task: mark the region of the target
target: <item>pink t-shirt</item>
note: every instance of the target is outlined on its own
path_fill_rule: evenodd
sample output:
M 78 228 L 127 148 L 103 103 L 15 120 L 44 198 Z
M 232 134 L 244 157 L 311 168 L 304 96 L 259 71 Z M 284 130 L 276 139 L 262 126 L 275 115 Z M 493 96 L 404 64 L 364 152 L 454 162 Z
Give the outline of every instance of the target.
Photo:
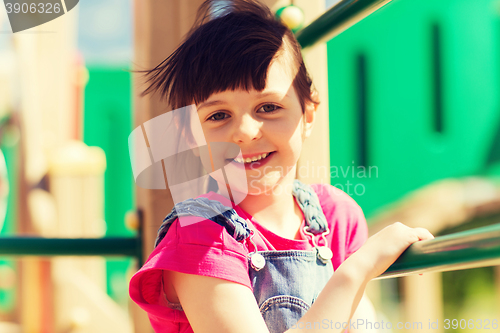
M 155 332 L 170 333 L 178 333 L 193 332 L 184 312 L 167 307 L 162 300 L 162 270 L 170 270 L 179 272 L 220 278 L 252 288 L 248 273 L 247 254 L 254 248 L 247 248 L 247 242 L 238 242 L 220 225 L 210 220 L 205 220 L 195 223 L 187 223 L 181 227 L 177 219 L 171 226 L 166 236 L 150 255 L 143 267 L 130 280 L 130 298 L 149 314 L 148 315 Z M 350 254 L 357 250 L 367 240 L 368 230 L 364 215 L 358 204 L 344 192 L 330 185 L 316 184 L 311 186 L 318 195 L 320 203 L 329 225 L 330 231 L 326 238 L 333 253 L 332 263 L 335 270 Z M 250 219 L 250 228 L 256 231 L 253 240 L 259 251 L 270 250 L 309 250 L 313 248 L 310 236 L 304 234 L 301 227 L 301 239 L 297 240 L 286 239 L 277 235 L 260 225 L 247 213 L 237 206 L 236 211 L 241 217 Z M 211 192 L 202 197 L 219 201 L 229 207 L 228 201 L 218 194 Z M 324 245 L 319 234 L 315 238 L 318 245 Z

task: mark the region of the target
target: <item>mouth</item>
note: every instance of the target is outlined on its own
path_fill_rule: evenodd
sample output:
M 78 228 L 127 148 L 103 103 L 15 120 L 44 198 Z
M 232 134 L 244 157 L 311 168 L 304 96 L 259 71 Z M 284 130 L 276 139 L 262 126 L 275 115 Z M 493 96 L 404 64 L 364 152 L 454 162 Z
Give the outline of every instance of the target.
M 250 157 L 244 158 L 235 158 L 234 161 L 238 163 L 243 164 L 246 166 L 249 166 L 256 162 L 263 163 L 269 159 L 271 155 L 275 152 L 270 152 L 268 153 L 264 153 Z

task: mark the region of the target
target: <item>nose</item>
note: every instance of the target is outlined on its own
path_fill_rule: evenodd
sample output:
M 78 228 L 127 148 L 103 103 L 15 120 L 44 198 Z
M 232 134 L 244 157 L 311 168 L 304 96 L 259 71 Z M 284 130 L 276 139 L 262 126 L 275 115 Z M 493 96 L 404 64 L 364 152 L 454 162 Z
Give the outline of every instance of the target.
M 248 143 L 255 140 L 257 140 L 262 136 L 261 129 L 262 123 L 254 118 L 248 114 L 244 114 L 241 118 L 239 122 L 235 122 L 236 125 L 234 130 L 233 137 L 234 142 L 239 143 Z

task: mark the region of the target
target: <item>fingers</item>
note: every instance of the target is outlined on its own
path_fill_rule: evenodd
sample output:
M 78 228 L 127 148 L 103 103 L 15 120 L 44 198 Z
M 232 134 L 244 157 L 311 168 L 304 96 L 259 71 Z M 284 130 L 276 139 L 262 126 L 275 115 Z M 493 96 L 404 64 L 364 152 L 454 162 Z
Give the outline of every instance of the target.
M 433 239 L 434 237 L 427 229 L 419 227 L 413 228 L 407 226 L 400 222 L 396 222 L 391 225 L 387 228 L 391 228 L 397 233 L 404 238 L 408 239 L 409 242 L 412 243 L 423 240 Z
M 413 230 L 416 234 L 418 236 L 419 240 L 423 240 L 434 239 L 434 237 L 427 229 L 418 227 L 417 228 L 413 228 Z

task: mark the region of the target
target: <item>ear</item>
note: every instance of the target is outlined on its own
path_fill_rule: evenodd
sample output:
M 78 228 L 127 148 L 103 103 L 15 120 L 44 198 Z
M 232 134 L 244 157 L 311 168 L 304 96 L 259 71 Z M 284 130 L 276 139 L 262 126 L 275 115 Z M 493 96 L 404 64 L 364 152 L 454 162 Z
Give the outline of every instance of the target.
M 312 132 L 312 129 L 314 124 L 316 113 L 318 107 L 320 102 L 319 99 L 319 95 L 317 91 L 313 91 L 312 93 L 311 91 L 311 98 L 313 102 L 315 103 L 311 102 L 306 103 L 304 113 L 304 134 L 305 138 L 309 137 Z

